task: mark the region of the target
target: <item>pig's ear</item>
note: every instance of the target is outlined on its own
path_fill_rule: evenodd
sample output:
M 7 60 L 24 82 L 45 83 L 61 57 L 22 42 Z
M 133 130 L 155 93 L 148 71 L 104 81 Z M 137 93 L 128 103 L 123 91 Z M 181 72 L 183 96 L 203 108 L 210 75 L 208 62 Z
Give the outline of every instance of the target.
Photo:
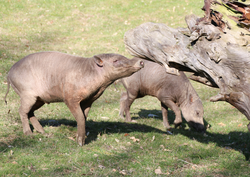
M 103 61 L 100 57 L 96 56 L 94 56 L 94 60 L 97 65 L 101 67 L 103 66 Z
M 193 103 L 193 98 L 192 94 L 189 94 L 189 100 L 190 104 Z

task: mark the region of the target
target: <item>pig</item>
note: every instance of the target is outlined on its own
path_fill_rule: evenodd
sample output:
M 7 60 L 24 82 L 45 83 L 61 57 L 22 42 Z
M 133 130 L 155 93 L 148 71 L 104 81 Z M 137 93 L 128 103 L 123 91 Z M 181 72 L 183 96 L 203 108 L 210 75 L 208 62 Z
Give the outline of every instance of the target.
M 182 119 L 181 112 L 191 127 L 195 128 L 198 131 L 204 131 L 203 113 L 204 115 L 203 106 L 201 100 L 186 76 L 181 70 L 179 73 L 181 75 L 173 75 L 166 72 L 164 67 L 154 62 L 144 60 L 144 68 L 130 76 L 131 77 L 122 78 L 121 81 L 126 90 L 122 95 L 120 101 L 120 109 L 119 114 L 123 119 L 125 114 L 127 123 L 131 121 L 130 111 L 130 107 L 134 100 L 148 95 L 155 97 L 161 102 L 161 106 L 163 121 L 164 126 L 168 129 L 171 128 L 168 121 L 168 108 L 175 112 L 175 119 L 174 123 L 176 127 L 182 123 Z
M 100 97 L 106 88 L 116 80 L 130 75 L 139 70 L 145 65 L 141 59 L 133 59 L 131 60 L 119 54 L 102 54 L 96 55 L 90 58 L 84 58 L 79 56 L 75 56 L 63 53 L 51 51 L 53 52 L 41 52 L 28 55 L 13 65 L 7 75 L 8 88 L 5 97 L 5 101 L 11 85 L 15 92 L 20 96 L 21 104 L 19 111 L 25 136 L 33 134 L 29 125 L 29 119 L 35 130 L 41 133 L 45 133 L 43 128 L 35 116 L 34 111 L 38 109 L 46 103 L 61 102 L 65 103 L 75 118 L 77 123 L 77 143 L 81 146 L 83 146 L 85 142 L 85 124 L 87 116 L 93 102 Z

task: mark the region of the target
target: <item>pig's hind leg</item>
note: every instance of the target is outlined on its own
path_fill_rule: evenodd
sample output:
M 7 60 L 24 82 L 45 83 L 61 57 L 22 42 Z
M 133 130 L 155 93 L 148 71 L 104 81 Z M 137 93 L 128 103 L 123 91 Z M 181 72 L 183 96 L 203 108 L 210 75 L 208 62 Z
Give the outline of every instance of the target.
M 21 105 L 19 109 L 19 112 L 21 119 L 23 127 L 23 131 L 25 135 L 32 135 L 32 132 L 29 123 L 29 119 L 36 130 L 42 133 L 44 132 L 43 128 L 42 127 L 34 115 L 34 110 L 35 110 L 41 107 L 44 103 L 42 104 L 40 103 L 39 105 L 39 101 L 37 104 L 37 98 L 33 96 L 22 94 L 21 95 Z
M 161 100 L 161 101 L 165 106 L 169 108 L 173 111 L 174 111 L 175 115 L 175 122 L 174 120 L 175 127 L 177 127 L 181 125 L 182 121 L 181 112 L 179 108 L 173 101 L 169 100 Z
M 131 122 L 132 121 L 130 113 L 130 108 L 132 104 L 137 97 L 137 94 L 134 93 L 133 95 L 131 92 L 127 92 L 126 100 L 125 98 L 124 101 L 122 104 L 124 104 L 124 109 L 126 117 L 126 121 L 129 122 Z
M 41 133 L 44 133 L 45 132 L 43 128 L 37 119 L 34 114 L 34 111 L 38 109 L 44 105 L 44 102 L 39 100 L 36 101 L 36 102 L 32 107 L 28 115 L 28 117 L 35 130 Z

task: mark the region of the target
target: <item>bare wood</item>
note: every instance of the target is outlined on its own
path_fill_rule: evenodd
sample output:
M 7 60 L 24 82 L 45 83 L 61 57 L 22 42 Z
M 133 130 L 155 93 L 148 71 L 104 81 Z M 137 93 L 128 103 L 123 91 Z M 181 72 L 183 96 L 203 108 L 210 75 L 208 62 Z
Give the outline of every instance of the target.
M 188 78 L 195 81 L 203 84 L 208 86 L 218 88 L 218 86 L 217 85 L 213 85 L 208 79 L 207 81 L 207 78 L 199 76 L 199 75 L 194 74 L 188 77 Z

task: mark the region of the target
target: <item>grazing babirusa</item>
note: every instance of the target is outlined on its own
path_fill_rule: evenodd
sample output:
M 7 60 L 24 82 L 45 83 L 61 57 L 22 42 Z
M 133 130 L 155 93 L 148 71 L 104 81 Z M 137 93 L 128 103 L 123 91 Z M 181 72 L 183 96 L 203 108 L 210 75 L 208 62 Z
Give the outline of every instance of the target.
M 174 123 L 177 126 L 181 124 L 182 120 L 181 111 L 183 116 L 187 121 L 189 125 L 199 131 L 204 131 L 203 112 L 203 106 L 201 101 L 198 95 L 193 87 L 184 73 L 180 71 L 180 76 L 170 74 L 166 72 L 165 68 L 158 64 L 154 62 L 144 60 L 144 68 L 130 76 L 122 79 L 121 80 L 126 90 L 122 95 L 120 101 L 120 110 L 119 115 L 124 118 L 124 112 L 126 116 L 126 121 L 130 122 L 131 118 L 129 110 L 131 105 L 135 99 L 143 97 L 147 95 L 153 96 L 159 99 L 161 106 L 164 126 L 169 129 L 170 127 L 168 120 L 168 107 L 174 112 L 176 117 Z
M 101 54 L 94 56 L 91 58 L 85 58 L 57 52 L 40 52 L 38 53 L 30 54 L 19 61 L 12 66 L 7 76 L 8 88 L 7 92 L 5 96 L 5 101 L 11 85 L 16 93 L 20 96 L 21 104 L 19 111 L 23 127 L 24 134 L 31 135 L 32 133 L 29 123 L 29 119 L 35 129 L 39 132 L 44 133 L 44 129 L 43 128 L 35 116 L 34 111 L 38 109 L 46 103 L 59 102 L 65 102 L 71 112 L 77 121 L 77 142 L 80 146 L 84 145 L 85 139 L 85 122 L 89 111 L 93 102 L 100 97 L 106 88 L 116 80 L 130 75 L 139 70 L 145 65 L 141 59 L 133 59 L 131 60 L 119 54 Z

